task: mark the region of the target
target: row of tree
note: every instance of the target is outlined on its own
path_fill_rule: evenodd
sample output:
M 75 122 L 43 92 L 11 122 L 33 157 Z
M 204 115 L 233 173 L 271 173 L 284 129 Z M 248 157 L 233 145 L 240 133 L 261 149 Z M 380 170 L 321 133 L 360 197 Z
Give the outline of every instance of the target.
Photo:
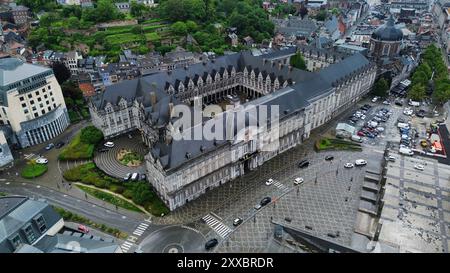
M 427 95 L 427 91 L 431 90 L 435 102 L 440 103 L 444 103 L 450 99 L 450 81 L 448 78 L 448 69 L 444 62 L 441 51 L 434 45 L 429 45 L 422 54 L 422 62 L 415 70 L 411 79 L 412 81 L 411 87 L 408 93 L 409 97 L 414 100 L 423 100 Z

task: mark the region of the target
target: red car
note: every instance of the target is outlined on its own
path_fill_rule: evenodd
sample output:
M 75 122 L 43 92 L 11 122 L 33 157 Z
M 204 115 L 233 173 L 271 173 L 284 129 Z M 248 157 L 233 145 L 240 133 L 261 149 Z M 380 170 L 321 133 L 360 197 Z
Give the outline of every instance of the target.
M 78 228 L 78 230 L 86 234 L 89 233 L 89 229 L 85 226 L 83 225 L 79 225 Z
M 365 136 L 365 133 L 361 131 L 359 131 L 358 130 L 357 135 L 362 137 Z

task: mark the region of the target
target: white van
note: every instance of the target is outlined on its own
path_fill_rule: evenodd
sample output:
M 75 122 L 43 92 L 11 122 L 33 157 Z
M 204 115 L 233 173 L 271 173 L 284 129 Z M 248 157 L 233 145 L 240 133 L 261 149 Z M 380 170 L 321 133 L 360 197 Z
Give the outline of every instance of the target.
M 359 142 L 363 142 L 363 140 L 360 136 L 356 135 L 352 135 L 351 138 L 352 141 Z
M 420 102 L 415 101 L 411 100 L 409 102 L 410 107 L 411 106 L 420 106 Z
M 414 155 L 414 153 L 411 149 L 402 147 L 399 149 L 399 153 L 406 155 L 410 155 L 410 156 Z
M 133 173 L 131 177 L 131 180 L 135 181 L 138 180 L 139 174 L 137 173 Z

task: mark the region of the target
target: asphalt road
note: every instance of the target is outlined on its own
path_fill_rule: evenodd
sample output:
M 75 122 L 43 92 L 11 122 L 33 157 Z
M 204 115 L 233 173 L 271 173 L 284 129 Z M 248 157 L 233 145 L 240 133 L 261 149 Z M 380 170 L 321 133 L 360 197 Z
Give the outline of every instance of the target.
M 89 200 L 82 200 L 48 188 L 31 184 L 18 184 L 20 183 L 2 181 L 0 184 L 0 191 L 10 194 L 46 199 L 49 204 L 58 206 L 85 217 L 97 223 L 104 224 L 111 227 L 116 228 L 129 234 L 130 234 L 134 231 L 136 226 L 144 219 L 144 215 L 141 219 L 128 215 L 124 215 L 115 211 L 107 209 L 96 204 L 89 202 Z

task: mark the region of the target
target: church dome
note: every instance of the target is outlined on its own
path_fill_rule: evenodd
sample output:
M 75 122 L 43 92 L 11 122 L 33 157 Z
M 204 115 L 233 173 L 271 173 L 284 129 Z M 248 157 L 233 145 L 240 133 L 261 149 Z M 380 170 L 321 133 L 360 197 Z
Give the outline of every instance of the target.
M 376 29 L 372 35 L 372 38 L 383 41 L 399 41 L 403 39 L 403 35 L 402 31 L 396 28 L 395 25 L 394 19 L 392 16 L 387 20 L 386 24 L 383 25 Z

